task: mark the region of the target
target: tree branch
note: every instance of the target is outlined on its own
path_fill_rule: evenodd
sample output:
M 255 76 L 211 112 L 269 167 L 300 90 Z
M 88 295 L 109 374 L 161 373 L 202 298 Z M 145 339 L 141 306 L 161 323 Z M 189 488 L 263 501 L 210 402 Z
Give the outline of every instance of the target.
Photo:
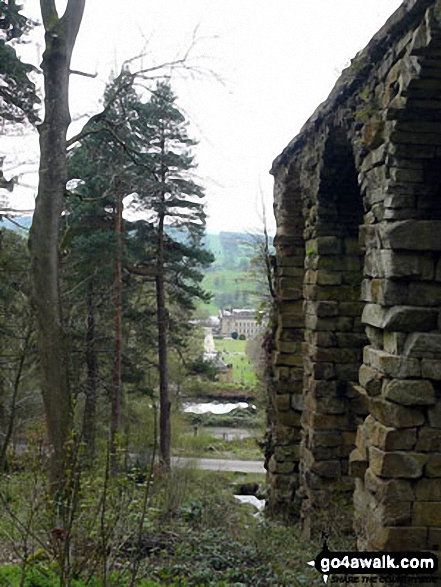
M 84 72 L 78 70 L 70 69 L 70 74 L 73 74 L 82 76 L 94 79 L 97 77 L 97 72 L 93 74 L 88 73 Z
M 66 42 L 70 50 L 72 50 L 76 39 L 84 12 L 85 0 L 69 0 L 64 14 L 61 20 L 62 27 L 65 27 L 66 35 Z
M 55 0 L 40 0 L 40 3 L 42 18 L 45 30 L 47 31 L 59 20 L 58 14 L 56 8 Z
M 144 268 L 127 263 L 124 264 L 124 269 L 128 271 L 129 273 L 145 277 L 155 278 L 156 276 L 156 269 L 154 268 Z

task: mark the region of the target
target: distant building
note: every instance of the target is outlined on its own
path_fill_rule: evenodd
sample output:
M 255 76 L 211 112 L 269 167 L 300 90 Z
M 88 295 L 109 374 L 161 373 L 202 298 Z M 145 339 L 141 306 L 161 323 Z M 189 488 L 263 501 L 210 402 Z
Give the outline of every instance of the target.
M 220 333 L 225 336 L 231 336 L 232 332 L 237 332 L 239 336 L 244 335 L 247 339 L 252 338 L 258 334 L 261 329 L 261 327 L 256 318 L 256 310 L 252 309 L 234 309 L 224 309 L 220 310 L 219 318 L 221 327 L 220 329 Z

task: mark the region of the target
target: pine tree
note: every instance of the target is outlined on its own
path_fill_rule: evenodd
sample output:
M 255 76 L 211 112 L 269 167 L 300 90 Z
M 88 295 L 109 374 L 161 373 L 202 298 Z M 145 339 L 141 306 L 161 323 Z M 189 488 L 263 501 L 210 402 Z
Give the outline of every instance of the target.
M 32 66 L 22 62 L 17 55 L 13 42 L 19 40 L 33 24 L 20 12 L 22 7 L 16 4 L 15 0 L 4 1 L 0 0 L 0 119 L 16 124 L 25 122 L 27 120 L 33 124 L 38 121 L 36 106 L 40 101 L 37 95 L 35 85 L 29 78 L 29 74 L 36 69 Z
M 139 209 L 150 212 L 151 218 L 148 234 L 152 246 L 143 262 L 154 265 L 156 297 L 160 408 L 160 459 L 167 469 L 170 465 L 170 446 L 171 442 L 169 386 L 168 377 L 168 352 L 171 335 L 179 336 L 178 323 L 172 324 L 171 304 L 178 308 L 177 319 L 180 325 L 187 325 L 195 299 L 210 299 L 200 284 L 202 277 L 200 269 L 209 265 L 213 260 L 212 255 L 203 248 L 206 216 L 204 209 L 204 190 L 193 180 L 194 158 L 190 150 L 196 143 L 188 137 L 186 119 L 176 105 L 176 97 L 168 83 L 159 82 L 148 103 L 140 105 L 137 119 L 139 136 L 149 137 L 143 152 L 149 171 L 144 183 L 137 189 L 136 198 Z M 138 236 L 142 237 L 142 228 L 138 228 Z

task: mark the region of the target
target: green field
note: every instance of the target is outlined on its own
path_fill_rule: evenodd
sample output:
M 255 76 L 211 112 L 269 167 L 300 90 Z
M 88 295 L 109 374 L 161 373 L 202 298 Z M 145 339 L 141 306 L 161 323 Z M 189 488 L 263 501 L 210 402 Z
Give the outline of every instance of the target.
M 203 280 L 203 288 L 213 294 L 213 298 L 209 305 L 210 313 L 216 316 L 220 308 L 230 307 L 241 308 L 246 307 L 251 308 L 255 306 L 260 296 L 256 294 L 259 287 L 254 281 L 252 273 L 248 271 L 242 271 L 235 269 L 221 269 L 217 270 L 212 270 L 206 273 Z
M 233 369 L 233 382 L 247 386 L 254 387 L 257 383 L 257 379 L 254 367 L 245 352 L 247 341 L 228 339 L 215 339 L 215 344 L 216 350 L 220 352 L 222 360 L 227 364 L 231 364 Z
M 220 308 L 232 307 L 237 308 L 256 308 L 265 293 L 261 280 L 259 281 L 256 276 L 256 271 L 252 264 L 252 260 L 256 253 L 255 241 L 258 237 L 240 233 L 221 232 L 220 234 L 207 234 L 206 246 L 215 255 L 215 261 L 205 273 L 202 284 L 204 289 L 214 294 L 210 304 L 201 307 L 212 315 L 217 315 Z

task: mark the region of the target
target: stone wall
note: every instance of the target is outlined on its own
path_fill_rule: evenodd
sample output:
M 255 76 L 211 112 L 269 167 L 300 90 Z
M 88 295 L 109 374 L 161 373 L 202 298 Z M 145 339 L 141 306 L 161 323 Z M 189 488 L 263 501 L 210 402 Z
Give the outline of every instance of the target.
M 441 0 L 407 0 L 342 75 L 331 94 L 274 163 L 272 170 L 275 179 L 274 206 L 277 224 L 276 245 L 277 329 L 274 342 L 272 396 L 272 453 L 267 463 L 271 491 L 269 507 L 301 518 L 306 536 L 320 524 L 320 514 L 334 503 L 354 498 L 354 521 L 360 550 L 441 549 L 441 341 L 440 320 L 441 288 Z

